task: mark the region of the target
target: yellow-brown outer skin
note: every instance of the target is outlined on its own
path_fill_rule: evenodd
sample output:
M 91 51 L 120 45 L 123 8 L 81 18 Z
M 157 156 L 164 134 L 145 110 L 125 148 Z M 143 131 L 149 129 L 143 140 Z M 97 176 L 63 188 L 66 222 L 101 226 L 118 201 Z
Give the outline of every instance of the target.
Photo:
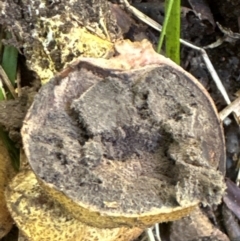
M 17 225 L 29 241 L 91 241 L 95 240 L 104 241 L 130 241 L 135 239 L 144 231 L 141 229 L 136 227 L 132 228 L 124 227 L 120 227 L 112 229 L 101 229 L 86 225 L 73 217 L 58 203 L 45 195 L 32 171 L 22 171 L 12 181 L 6 191 L 6 195 L 8 198 L 8 207 Z
M 45 183 L 41 180 L 38 180 L 40 184 L 50 197 L 62 204 L 75 218 L 83 222 L 96 227 L 103 228 L 115 228 L 123 225 L 130 227 L 138 227 L 144 229 L 157 223 L 166 222 L 177 220 L 181 218 L 186 216 L 194 210 L 198 203 L 189 203 L 185 206 L 169 207 L 163 207 L 160 209 L 156 209 L 146 212 L 142 214 L 138 213 L 126 215 L 117 213 L 114 217 L 114 212 L 102 213 L 100 215 L 100 212 L 96 210 L 92 210 L 91 207 L 84 207 L 78 204 L 71 200 L 62 193 Z

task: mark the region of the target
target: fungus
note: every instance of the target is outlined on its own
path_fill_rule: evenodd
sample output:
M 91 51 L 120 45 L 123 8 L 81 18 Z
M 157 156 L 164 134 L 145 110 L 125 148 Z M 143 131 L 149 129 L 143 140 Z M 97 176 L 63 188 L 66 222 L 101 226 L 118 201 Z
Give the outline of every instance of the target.
M 223 131 L 216 109 L 209 95 L 196 79 L 168 59 L 154 52 L 149 42 L 134 43 L 123 41 L 116 45 L 116 55 L 110 59 L 80 58 L 52 79 L 41 88 L 26 116 L 22 130 L 23 143 L 29 163 L 44 193 L 67 210 L 72 217 L 86 225 L 102 230 L 111 230 L 122 227 L 143 229 L 157 222 L 173 221 L 189 214 L 198 204 L 209 205 L 220 203 L 225 187 L 220 165 L 225 159 Z M 85 237 L 79 240 L 92 240 Z M 18 225 L 24 232 L 24 227 Z

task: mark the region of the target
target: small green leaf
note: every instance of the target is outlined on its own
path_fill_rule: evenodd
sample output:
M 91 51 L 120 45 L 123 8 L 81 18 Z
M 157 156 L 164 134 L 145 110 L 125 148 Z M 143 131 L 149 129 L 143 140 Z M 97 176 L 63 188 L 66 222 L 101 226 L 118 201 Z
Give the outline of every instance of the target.
M 17 70 L 18 54 L 18 50 L 15 47 L 8 45 L 4 45 L 2 60 L 2 62 L 1 64 L 4 70 L 12 84 L 14 87 L 15 83 Z M 7 39 L 9 39 L 11 38 L 11 34 L 9 33 L 7 33 Z
M 180 63 L 180 0 L 175 0 L 171 10 L 171 15 L 170 13 L 169 19 L 166 30 L 166 56 L 170 58 L 172 60 L 179 65 Z
M 0 100 L 5 100 L 6 99 L 6 95 L 5 91 L 3 87 L 2 81 L 0 79 Z
M 0 31 L 0 49 L 2 56 L 2 60 L 1 64 L 3 69 L 11 82 L 10 84 L 14 87 L 16 77 L 17 69 L 18 54 L 18 50 L 15 47 L 3 45 L 1 40 L 4 34 L 2 28 Z M 4 131 L 2 127 L 0 125 L 0 137 L 4 143 L 7 149 L 11 159 L 13 167 L 17 170 L 19 170 L 20 162 L 20 156 L 19 149 L 15 147 L 15 145 L 11 139 L 9 138 L 8 133 Z M 7 96 L 5 90 L 4 90 L 2 81 L 0 79 L 0 101 L 8 99 L 7 98 Z M 7 33 L 7 38 L 11 38 L 11 37 L 10 33 Z
M 157 52 L 160 53 L 162 46 L 163 42 L 166 32 L 166 30 L 168 23 L 172 8 L 174 1 L 175 0 L 166 0 L 165 3 L 165 15 L 164 22 L 162 28 L 161 35 L 160 33 L 160 38 L 158 43 Z

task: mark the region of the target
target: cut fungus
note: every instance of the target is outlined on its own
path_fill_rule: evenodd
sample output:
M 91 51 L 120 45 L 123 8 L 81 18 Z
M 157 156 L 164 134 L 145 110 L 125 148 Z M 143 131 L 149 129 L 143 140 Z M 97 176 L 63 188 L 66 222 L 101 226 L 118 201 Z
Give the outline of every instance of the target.
M 61 204 L 77 220 L 100 230 L 128 227 L 146 228 L 157 222 L 165 222 L 175 220 L 187 215 L 200 203 L 204 205 L 218 204 L 225 189 L 222 173 L 216 169 L 221 169 L 220 163 L 224 162 L 225 152 L 222 127 L 214 104 L 207 92 L 192 76 L 168 59 L 155 53 L 149 42 L 133 43 L 122 41 L 116 45 L 116 56 L 110 59 L 81 58 L 52 79 L 38 93 L 25 119 L 22 131 L 24 146 L 29 163 L 43 190 L 49 198 Z M 19 223 L 20 229 L 25 229 Z M 81 240 L 93 240 L 85 238 Z

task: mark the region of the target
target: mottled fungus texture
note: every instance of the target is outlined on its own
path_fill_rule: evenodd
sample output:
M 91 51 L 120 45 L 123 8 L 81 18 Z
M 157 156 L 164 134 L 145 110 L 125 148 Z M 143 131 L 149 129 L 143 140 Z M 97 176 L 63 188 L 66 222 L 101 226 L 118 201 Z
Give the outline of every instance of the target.
M 25 150 L 31 166 L 44 190 L 64 205 L 78 219 L 88 224 L 102 228 L 111 228 L 124 225 L 144 227 L 153 223 L 177 219 L 185 215 L 196 205 L 201 202 L 205 205 L 219 203 L 225 188 L 222 174 L 217 170 L 220 161 L 224 161 L 225 153 L 222 127 L 213 103 L 206 91 L 193 77 L 169 60 L 155 53 L 147 42 L 137 43 L 124 42 L 117 47 L 119 55 L 109 60 L 82 58 L 42 87 L 26 117 L 22 131 Z

